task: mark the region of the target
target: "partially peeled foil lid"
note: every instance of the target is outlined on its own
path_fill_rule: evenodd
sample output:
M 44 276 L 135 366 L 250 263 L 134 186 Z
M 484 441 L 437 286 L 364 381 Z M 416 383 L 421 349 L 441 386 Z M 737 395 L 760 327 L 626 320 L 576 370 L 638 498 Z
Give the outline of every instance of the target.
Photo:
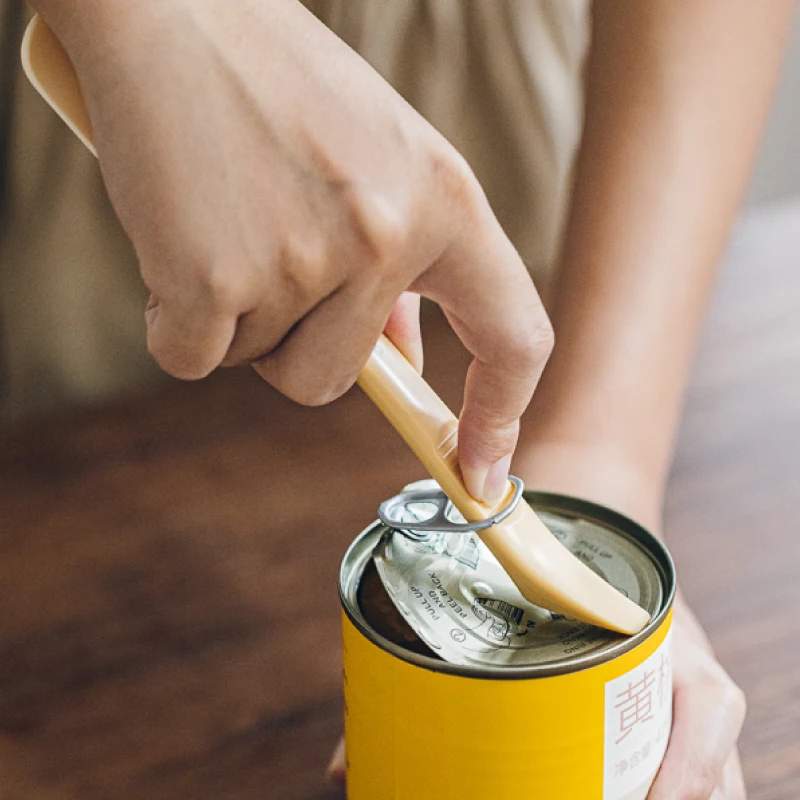
M 565 663 L 597 654 L 620 643 L 625 637 L 545 610 L 526 600 L 479 537 L 473 533 L 440 532 L 404 534 L 400 529 L 386 531 L 373 553 L 377 571 L 391 601 L 415 633 L 443 660 L 459 665 L 519 667 Z M 647 554 L 626 537 L 593 521 L 540 511 L 536 512 L 559 540 L 598 574 L 653 615 L 660 607 L 664 597 L 661 582 Z M 426 518 L 427 509 L 405 509 L 408 523 Z M 433 481 L 422 481 L 406 489 L 429 488 L 436 485 Z M 456 522 L 463 521 L 456 510 L 447 513 Z

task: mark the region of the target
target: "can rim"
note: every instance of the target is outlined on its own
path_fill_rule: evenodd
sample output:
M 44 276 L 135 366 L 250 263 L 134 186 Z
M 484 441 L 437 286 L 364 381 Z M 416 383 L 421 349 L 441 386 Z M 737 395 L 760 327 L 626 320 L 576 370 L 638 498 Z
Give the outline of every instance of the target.
M 343 558 L 339 578 L 339 592 L 342 608 L 352 623 L 366 638 L 386 652 L 410 664 L 435 672 L 471 678 L 517 680 L 568 674 L 606 663 L 634 649 L 659 628 L 671 609 L 676 591 L 675 567 L 671 556 L 663 543 L 639 523 L 611 508 L 572 496 L 547 492 L 525 491 L 523 497 L 537 511 L 576 516 L 609 527 L 640 545 L 651 558 L 664 584 L 662 606 L 644 629 L 634 636 L 626 638 L 600 652 L 575 657 L 564 663 L 528 665 L 523 667 L 458 665 L 411 652 L 380 635 L 366 621 L 357 603 L 358 581 L 377 541 L 390 529 L 377 520 L 364 529 L 350 545 Z

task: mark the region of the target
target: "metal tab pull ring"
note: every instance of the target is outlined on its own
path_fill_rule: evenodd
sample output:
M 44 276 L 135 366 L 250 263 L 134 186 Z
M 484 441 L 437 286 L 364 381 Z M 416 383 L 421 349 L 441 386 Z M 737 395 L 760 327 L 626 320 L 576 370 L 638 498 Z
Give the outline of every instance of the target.
M 508 504 L 499 512 L 483 520 L 471 523 L 460 523 L 451 521 L 451 516 L 455 511 L 453 504 L 440 488 L 407 490 L 383 502 L 378 509 L 378 515 L 381 522 L 388 527 L 398 530 L 420 533 L 439 532 L 472 533 L 487 529 L 503 521 L 513 512 L 522 497 L 524 485 L 521 479 L 513 476 L 508 477 L 514 487 L 514 493 Z M 420 507 L 432 507 L 432 513 L 419 520 Z

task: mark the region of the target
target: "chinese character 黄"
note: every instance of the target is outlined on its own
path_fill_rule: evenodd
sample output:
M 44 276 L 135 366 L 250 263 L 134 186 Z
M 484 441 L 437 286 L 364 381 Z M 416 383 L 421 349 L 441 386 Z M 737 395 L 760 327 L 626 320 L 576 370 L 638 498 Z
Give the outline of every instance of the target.
M 629 682 L 627 689 L 617 695 L 615 708 L 619 709 L 619 728 L 620 734 L 616 741 L 617 745 L 632 733 L 636 726 L 653 718 L 652 697 L 652 688 L 655 681 L 655 671 L 646 671 L 640 681 Z

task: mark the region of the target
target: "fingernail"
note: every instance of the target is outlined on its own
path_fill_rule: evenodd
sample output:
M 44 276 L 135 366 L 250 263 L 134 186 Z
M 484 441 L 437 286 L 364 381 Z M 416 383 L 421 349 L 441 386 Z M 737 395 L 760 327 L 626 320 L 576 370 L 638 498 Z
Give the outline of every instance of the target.
M 505 496 L 507 488 L 509 471 L 512 457 L 509 455 L 501 459 L 486 470 L 470 470 L 471 474 L 465 476 L 465 481 L 470 492 L 479 500 L 492 507 L 496 506 Z

